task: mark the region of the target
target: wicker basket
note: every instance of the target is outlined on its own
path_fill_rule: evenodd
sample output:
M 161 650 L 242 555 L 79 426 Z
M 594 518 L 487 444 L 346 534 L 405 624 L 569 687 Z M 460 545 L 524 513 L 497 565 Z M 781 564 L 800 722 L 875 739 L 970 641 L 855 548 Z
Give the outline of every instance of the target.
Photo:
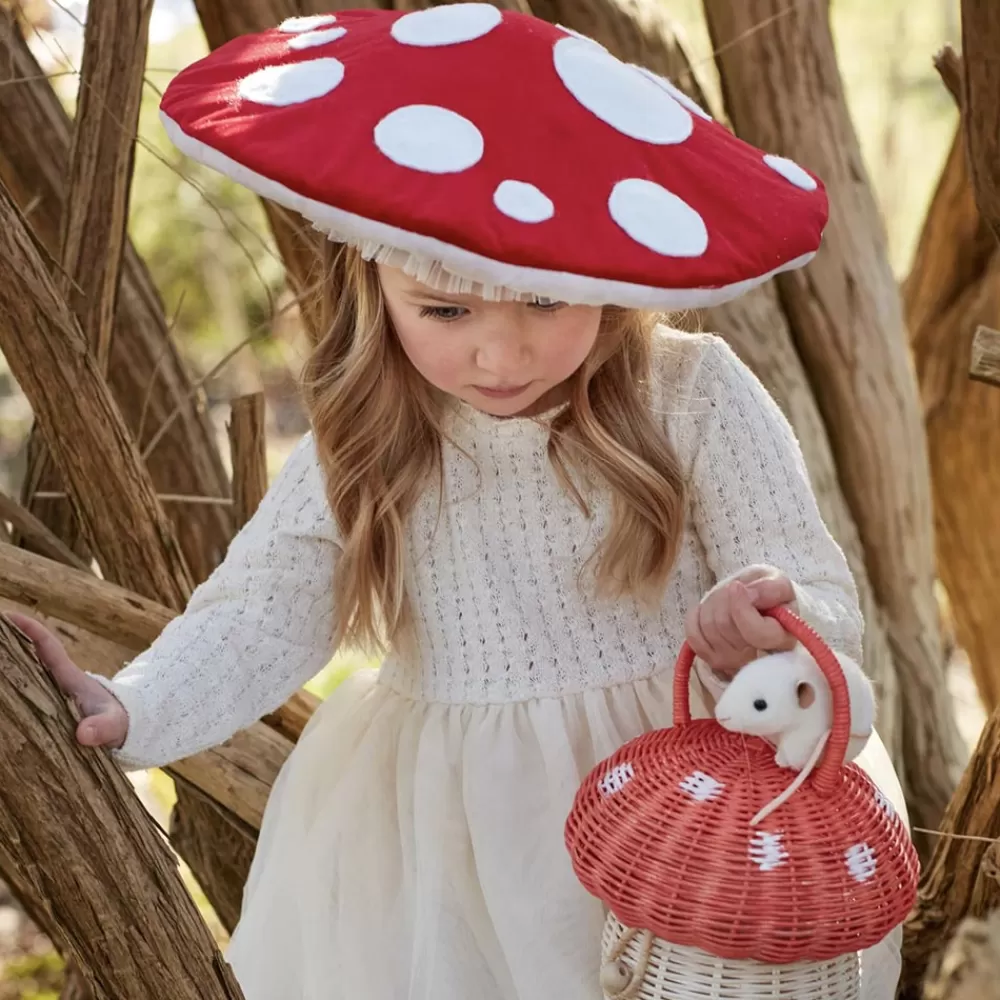
M 846 683 L 837 659 L 815 632 L 785 608 L 768 611 L 802 642 L 828 678 L 833 698 L 833 727 L 819 763 L 791 797 L 759 822 L 761 809 L 778 798 L 799 775 L 774 763 L 775 747 L 761 738 L 729 732 L 714 720 L 691 720 L 688 689 L 694 653 L 685 643 L 674 676 L 674 726 L 635 738 L 594 769 L 581 786 L 566 825 L 566 841 L 578 879 L 611 910 L 604 936 L 602 986 L 612 1000 L 719 1000 L 730 997 L 791 1000 L 851 1000 L 860 994 L 860 952 L 882 940 L 903 920 L 915 901 L 920 864 L 904 823 L 860 766 L 844 763 L 850 734 L 850 706 Z

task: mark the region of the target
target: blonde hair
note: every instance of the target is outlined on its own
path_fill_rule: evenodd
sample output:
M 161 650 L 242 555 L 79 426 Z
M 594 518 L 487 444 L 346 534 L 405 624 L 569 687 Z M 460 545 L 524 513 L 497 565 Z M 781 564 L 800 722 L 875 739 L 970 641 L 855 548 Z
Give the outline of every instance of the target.
M 375 266 L 350 247 L 330 243 L 323 335 L 303 371 L 303 390 L 327 484 L 327 498 L 340 530 L 342 550 L 333 580 L 333 599 L 338 619 L 337 640 L 372 652 L 412 641 L 413 612 L 405 587 L 405 528 L 408 516 L 428 483 L 442 482 L 443 398 L 412 368 L 391 328 Z M 590 487 L 596 474 L 612 492 L 612 520 L 593 558 L 596 590 L 607 597 L 629 593 L 652 602 L 660 596 L 677 553 L 686 505 L 686 488 L 678 462 L 666 436 L 649 410 L 653 316 L 606 306 L 594 350 L 572 378 L 569 403 L 552 422 L 548 455 L 561 482 L 588 515 L 587 491 L 574 484 L 573 471 Z

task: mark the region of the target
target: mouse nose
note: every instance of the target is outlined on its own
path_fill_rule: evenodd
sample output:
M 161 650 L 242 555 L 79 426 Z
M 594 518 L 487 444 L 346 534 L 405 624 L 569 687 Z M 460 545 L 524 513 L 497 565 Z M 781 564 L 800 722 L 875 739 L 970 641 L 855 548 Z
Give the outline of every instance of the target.
M 753 706 L 758 712 L 762 712 L 766 710 L 768 706 L 766 699 L 759 698 L 754 701 Z

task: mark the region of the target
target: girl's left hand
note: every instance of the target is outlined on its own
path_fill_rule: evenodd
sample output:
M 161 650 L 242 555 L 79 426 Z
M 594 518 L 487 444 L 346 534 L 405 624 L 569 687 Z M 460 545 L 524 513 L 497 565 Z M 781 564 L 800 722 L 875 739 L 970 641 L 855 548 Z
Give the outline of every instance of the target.
M 752 567 L 712 589 L 688 615 L 686 623 L 686 637 L 693 651 L 715 672 L 730 678 L 762 651 L 772 652 L 792 649 L 798 641 L 773 618 L 763 615 L 761 611 L 775 606 L 794 603 L 795 595 L 791 580 L 779 570 L 769 567 Z

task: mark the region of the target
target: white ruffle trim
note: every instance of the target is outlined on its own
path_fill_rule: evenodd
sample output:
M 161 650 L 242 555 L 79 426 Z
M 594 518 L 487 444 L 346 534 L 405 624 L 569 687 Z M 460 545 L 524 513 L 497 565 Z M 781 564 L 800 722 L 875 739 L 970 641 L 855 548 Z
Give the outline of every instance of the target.
M 816 254 L 811 251 L 766 273 L 724 286 L 693 288 L 664 288 L 516 265 L 492 259 L 428 236 L 403 230 L 308 198 L 252 170 L 188 134 L 161 109 L 160 117 L 169 138 L 182 153 L 230 178 L 265 198 L 300 214 L 329 239 L 356 247 L 366 258 L 398 268 L 419 281 L 439 291 L 454 294 L 474 294 L 489 300 L 519 300 L 542 298 L 582 305 L 614 305 L 645 310 L 670 311 L 710 307 L 736 298 L 778 274 L 805 266 Z

